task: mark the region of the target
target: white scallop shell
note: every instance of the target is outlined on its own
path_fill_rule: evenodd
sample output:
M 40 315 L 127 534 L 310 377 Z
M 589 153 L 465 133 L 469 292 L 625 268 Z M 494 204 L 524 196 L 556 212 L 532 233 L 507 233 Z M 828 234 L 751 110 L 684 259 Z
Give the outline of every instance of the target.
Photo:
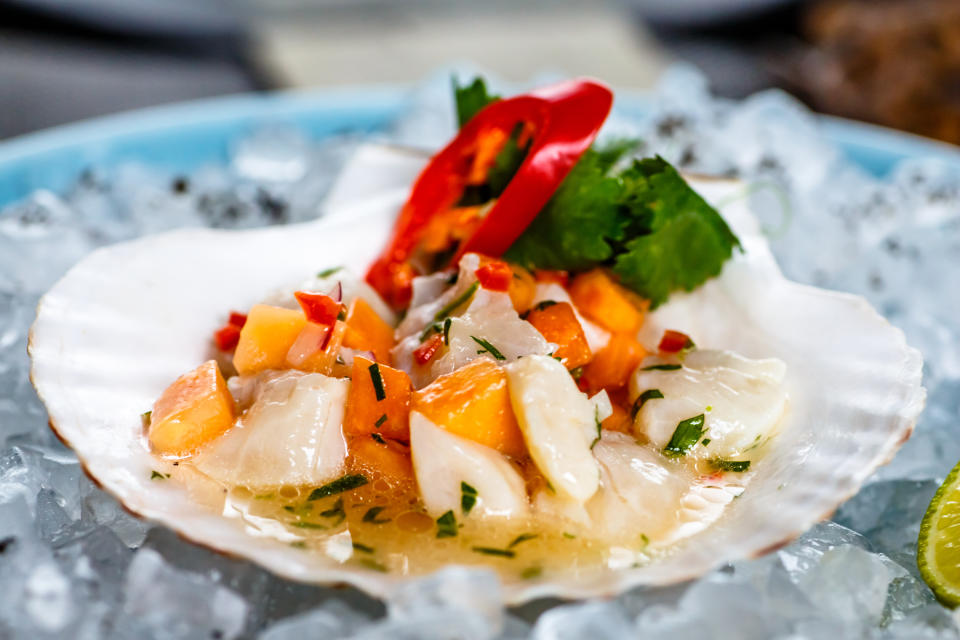
M 210 336 L 228 309 L 244 309 L 272 291 L 329 265 L 346 265 L 360 274 L 386 241 L 394 217 L 424 157 L 371 146 L 357 155 L 332 197 L 329 215 L 317 223 L 249 231 L 185 230 L 149 237 L 96 251 L 75 267 L 41 299 L 30 342 L 33 380 L 48 409 L 53 429 L 74 449 L 90 476 L 132 511 L 167 526 L 199 544 L 249 559 L 289 579 L 322 583 L 347 583 L 384 598 L 405 578 L 348 567 L 247 529 L 238 518 L 215 513 L 193 500 L 181 483 L 150 481 L 151 472 L 159 464 L 143 444 L 140 416 L 171 381 L 209 357 Z M 791 283 L 781 275 L 736 182 L 694 178 L 694 187 L 719 207 L 746 249 L 727 264 L 721 276 L 690 294 L 678 295 L 650 316 L 644 330 L 650 342 L 666 327 L 689 332 L 702 347 L 731 349 L 750 357 L 776 357 L 786 362 L 791 411 L 743 496 L 709 530 L 682 543 L 670 555 L 642 568 L 600 570 L 586 577 L 554 577 L 505 583 L 506 600 L 514 604 L 542 596 L 583 597 L 613 594 L 636 585 L 661 585 L 691 579 L 727 561 L 762 555 L 785 545 L 854 494 L 869 475 L 892 457 L 910 434 L 924 403 L 920 354 L 862 298 Z M 375 193 L 367 188 L 372 167 L 391 169 L 377 174 Z

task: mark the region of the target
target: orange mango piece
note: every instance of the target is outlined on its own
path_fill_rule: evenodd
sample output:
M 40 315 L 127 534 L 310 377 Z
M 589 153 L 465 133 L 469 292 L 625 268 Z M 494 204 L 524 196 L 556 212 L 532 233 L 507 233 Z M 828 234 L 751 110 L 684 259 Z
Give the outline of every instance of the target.
M 281 369 L 288 368 L 286 361 L 288 352 L 307 322 L 305 315 L 300 309 L 293 310 L 274 306 L 258 304 L 253 306 L 248 313 L 247 320 L 242 329 L 234 356 L 233 363 L 239 374 L 247 375 L 270 369 Z
M 295 364 L 291 362 L 289 351 L 284 366 L 308 372 L 330 375 L 335 366 L 336 361 L 346 330 L 346 324 L 341 321 L 337 321 L 334 326 L 324 348 L 313 353 L 301 361 Z M 319 326 L 308 322 L 301 331 L 301 334 Z
M 389 365 L 391 361 L 390 352 L 394 345 L 394 329 L 384 321 L 380 317 L 364 299 L 358 297 L 354 299 L 349 308 L 346 320 L 346 332 L 343 338 L 343 346 L 353 349 L 372 351 L 379 362 Z
M 528 310 L 532 305 L 535 295 L 536 282 L 532 274 L 527 269 L 515 265 L 511 265 L 513 276 L 508 289 L 508 293 L 515 309 L 518 313 L 522 313 Z
M 630 376 L 647 353 L 637 340 L 630 335 L 622 334 L 613 334 L 606 346 L 594 355 L 593 359 L 584 367 L 580 382 L 581 386 L 592 392 L 602 389 L 619 389 L 626 385 Z
M 524 441 L 511 406 L 506 375 L 501 368 L 488 358 L 480 358 L 448 374 L 440 376 L 429 385 L 413 393 L 411 409 L 421 413 L 441 428 L 514 457 L 522 456 L 525 451 Z
M 383 481 L 392 489 L 411 487 L 414 482 L 414 477 L 409 449 L 394 441 L 388 440 L 381 442 L 368 435 L 361 435 L 348 439 L 348 447 L 347 467 L 350 473 L 358 473 L 364 475 L 372 485 L 378 481 Z
M 161 455 L 184 457 L 221 435 L 234 425 L 234 403 L 225 381 L 215 361 L 209 360 L 193 371 L 182 376 L 171 384 L 154 404 L 148 429 L 148 438 L 152 450 Z
M 385 438 L 409 442 L 409 415 L 411 408 L 412 383 L 406 372 L 382 364 L 378 364 L 362 357 L 354 357 L 351 383 L 347 398 L 343 426 L 344 434 L 348 436 L 366 436 L 376 433 Z M 383 393 L 378 393 L 378 386 L 374 379 L 378 380 Z
M 538 307 L 531 310 L 526 318 L 543 336 L 547 341 L 558 345 L 553 355 L 561 359 L 562 363 L 570 370 L 588 363 L 593 355 L 585 337 L 582 327 L 575 314 L 573 308 L 569 303 L 562 302 L 546 306 Z
M 633 293 L 617 283 L 609 273 L 602 269 L 597 268 L 574 277 L 569 288 L 571 297 L 578 310 L 591 321 L 612 332 L 628 333 L 635 334 L 643 323 L 644 313 L 648 304 Z

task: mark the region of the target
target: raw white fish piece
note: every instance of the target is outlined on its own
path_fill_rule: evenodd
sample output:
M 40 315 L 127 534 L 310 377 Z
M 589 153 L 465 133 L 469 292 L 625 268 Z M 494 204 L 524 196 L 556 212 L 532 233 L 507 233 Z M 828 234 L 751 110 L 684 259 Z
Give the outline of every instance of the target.
M 633 402 L 646 390 L 658 389 L 665 397 L 645 401 L 637 413 L 634 425 L 635 435 L 646 439 L 655 447 L 662 450 L 670 441 L 680 422 L 701 414 L 705 416 L 703 437 L 711 440 L 707 446 L 698 443 L 684 455 L 688 459 L 728 458 L 737 456 L 758 445 L 774 433 L 787 407 L 787 393 L 783 383 L 787 366 L 778 359 L 753 360 L 729 351 L 695 349 L 683 357 L 681 369 L 672 370 L 644 370 L 648 367 L 669 364 L 681 364 L 677 358 L 647 357 L 640 365 L 630 379 L 630 397 Z
M 202 449 L 192 461 L 200 471 L 217 481 L 227 484 L 254 487 L 274 487 L 282 485 L 321 485 L 335 478 L 342 472 L 346 453 L 346 446 L 342 431 L 344 405 L 350 381 L 317 374 L 267 372 L 258 379 L 254 402 L 231 430 Z
M 529 509 L 523 478 L 503 456 L 495 450 L 446 431 L 418 412 L 412 412 L 410 416 L 411 452 L 414 470 L 421 497 L 429 513 L 435 517 L 451 510 L 460 518 L 464 515 L 461 508 L 462 482 L 472 487 L 477 491 L 476 505 L 469 511 L 469 516 L 518 517 L 526 515 Z
M 506 366 L 511 403 L 530 455 L 536 465 L 555 491 L 581 504 L 585 503 L 596 491 L 599 485 L 599 470 L 597 462 L 591 453 L 590 446 L 596 434 L 596 407 L 586 395 L 578 389 L 572 377 L 562 364 L 550 356 L 535 355 L 522 358 Z

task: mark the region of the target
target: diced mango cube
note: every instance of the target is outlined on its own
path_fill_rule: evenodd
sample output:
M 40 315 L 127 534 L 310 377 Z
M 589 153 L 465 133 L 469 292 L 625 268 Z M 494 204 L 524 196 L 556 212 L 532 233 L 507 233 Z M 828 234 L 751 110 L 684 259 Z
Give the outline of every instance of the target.
M 511 405 L 505 372 L 490 359 L 480 358 L 448 374 L 440 376 L 429 385 L 413 393 L 412 409 L 421 413 L 441 428 L 517 458 L 525 453 L 525 445 Z
M 331 374 L 336 364 L 343 338 L 346 332 L 346 324 L 341 321 L 337 321 L 332 329 L 313 323 L 306 323 L 287 355 L 284 366 L 303 371 L 327 375 Z M 298 351 L 301 356 L 305 337 L 307 344 L 313 343 L 313 349 L 317 349 L 304 358 L 297 357 L 295 362 L 292 358 Z M 325 346 L 319 348 L 316 337 L 325 336 Z
M 557 345 L 557 349 L 553 352 L 554 356 L 560 358 L 566 369 L 573 369 L 584 365 L 591 359 L 592 353 L 586 339 L 581 325 L 574 312 L 573 307 L 568 303 L 562 302 L 549 305 L 540 305 L 530 311 L 526 318 L 543 336 L 547 341 Z
M 609 273 L 599 267 L 574 277 L 569 289 L 571 297 L 578 310 L 588 319 L 613 332 L 636 334 L 642 324 L 647 303 L 615 281 Z
M 169 386 L 155 403 L 150 418 L 148 437 L 152 450 L 161 455 L 180 457 L 189 455 L 230 429 L 234 422 L 234 403 L 225 381 L 215 361 L 211 360 L 201 365 L 195 370 L 180 377 Z
M 379 482 L 383 482 L 392 490 L 410 487 L 415 483 L 411 459 L 408 448 L 392 440 L 379 441 L 370 435 L 361 435 L 350 438 L 348 442 L 347 467 L 350 473 L 363 474 L 371 484 L 367 492 L 380 490 Z
M 344 433 L 349 436 L 377 434 L 384 438 L 409 442 L 409 417 L 411 401 L 412 385 L 409 376 L 403 371 L 381 364 L 375 363 L 363 357 L 357 356 L 353 361 L 351 384 L 346 403 L 344 423 Z
M 606 346 L 594 355 L 592 360 L 584 367 L 580 382 L 580 386 L 592 392 L 602 389 L 618 389 L 626 385 L 630 376 L 647 353 L 637 340 L 630 335 L 622 334 L 613 334 Z
M 390 352 L 394 345 L 394 329 L 383 320 L 364 299 L 356 297 L 351 304 L 346 319 L 346 332 L 343 339 L 343 346 L 353 349 L 372 351 L 377 361 L 388 365 L 391 363 Z
M 233 363 L 239 374 L 247 375 L 270 369 L 280 369 L 289 368 L 286 362 L 288 352 L 307 322 L 305 315 L 300 309 L 293 310 L 274 306 L 258 304 L 251 308 L 241 332 L 234 356 Z
M 522 313 L 528 310 L 532 305 L 535 296 L 536 282 L 531 272 L 524 268 L 516 265 L 511 265 L 513 275 L 508 289 L 508 293 L 515 309 L 518 313 Z

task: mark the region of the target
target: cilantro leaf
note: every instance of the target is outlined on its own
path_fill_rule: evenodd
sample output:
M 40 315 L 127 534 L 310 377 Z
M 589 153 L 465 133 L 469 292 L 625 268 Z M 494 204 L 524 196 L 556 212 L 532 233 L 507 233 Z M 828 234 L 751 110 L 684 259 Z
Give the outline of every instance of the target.
M 505 254 L 506 259 L 531 267 L 546 269 L 583 270 L 610 259 L 615 252 L 609 240 L 623 240 L 626 223 L 619 203 L 623 183 L 617 178 L 606 175 L 607 160 L 596 151 L 588 150 L 570 172 L 547 204 Z
M 625 243 L 623 252 L 616 257 L 613 269 L 624 284 L 650 300 L 653 307 L 663 303 L 674 290 L 692 290 L 710 278 L 719 274 L 724 263 L 741 244 L 718 212 L 693 190 L 671 165 L 658 156 L 636 162 L 622 175 L 629 192 L 624 204 L 632 211 L 631 229 L 633 237 Z

